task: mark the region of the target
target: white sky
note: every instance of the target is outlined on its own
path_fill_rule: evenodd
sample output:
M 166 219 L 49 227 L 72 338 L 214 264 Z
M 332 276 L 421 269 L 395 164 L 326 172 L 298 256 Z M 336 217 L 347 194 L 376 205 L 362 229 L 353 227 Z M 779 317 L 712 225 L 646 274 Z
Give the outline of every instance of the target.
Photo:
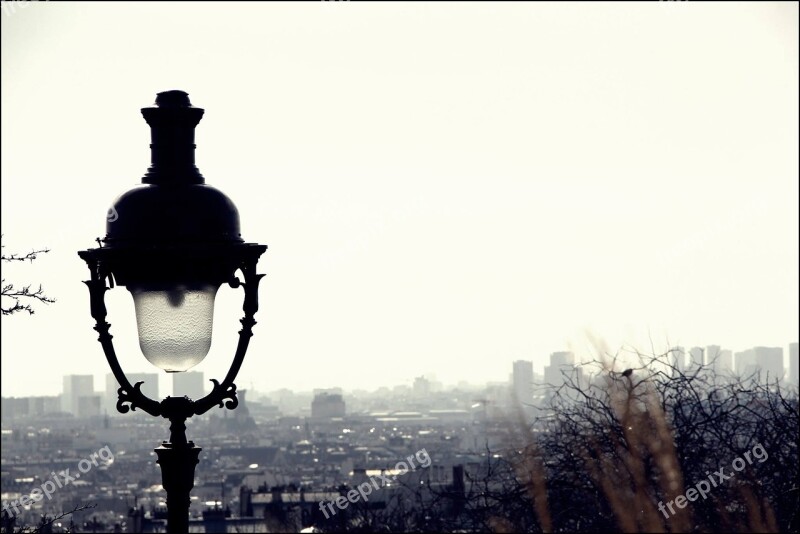
M 431 373 L 444 382 L 506 380 L 514 359 L 532 359 L 540 372 L 550 352 L 573 348 L 582 358 L 592 355 L 586 331 L 603 339 L 613 351 L 622 344 L 664 350 L 670 345 L 719 344 L 736 351 L 756 345 L 785 346 L 798 339 L 798 7 L 796 3 L 497 4 L 267 3 L 4 3 L 2 19 L 2 230 L 7 253 L 48 246 L 53 251 L 30 266 L 3 266 L 3 276 L 16 283 L 41 282 L 57 304 L 38 307 L 35 315 L 2 318 L 2 395 L 58 394 L 63 373 L 96 373 L 96 388 L 108 370 L 89 315 L 86 267 L 76 254 L 104 233 L 105 212 L 115 197 L 139 182 L 149 163 L 149 129 L 139 113 L 162 90 L 182 89 L 207 113 L 197 129 L 197 164 L 209 183 L 230 195 L 241 212 L 244 238 L 270 245 L 263 260 L 260 320 L 237 384 L 259 389 L 332 387 L 363 388 L 410 383 L 414 376 Z M 218 298 L 212 354 L 196 369 L 221 378 L 234 351 L 242 291 L 227 289 Z M 155 371 L 139 352 L 131 298 L 125 289 L 109 292 L 111 329 L 125 368 L 131 371 Z

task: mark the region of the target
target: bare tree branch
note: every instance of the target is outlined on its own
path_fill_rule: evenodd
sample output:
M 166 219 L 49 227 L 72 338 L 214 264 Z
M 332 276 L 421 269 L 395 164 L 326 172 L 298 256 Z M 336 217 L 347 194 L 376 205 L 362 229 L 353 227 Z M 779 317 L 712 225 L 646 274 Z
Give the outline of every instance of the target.
M 31 315 L 35 312 L 33 305 L 37 301 L 44 304 L 54 303 L 55 299 L 47 296 L 40 284 L 36 290 L 31 289 L 31 284 L 19 288 L 4 278 L 0 282 L 1 296 L 5 299 L 0 307 L 3 316 L 7 315 L 11 315 L 18 312 L 26 312 Z M 31 251 L 25 254 L 7 254 L 0 251 L 0 261 L 9 262 L 22 262 L 27 261 L 32 262 L 37 259 L 40 254 L 48 253 L 51 250 L 46 248 Z M 5 246 L 0 245 L 0 249 L 4 249 Z

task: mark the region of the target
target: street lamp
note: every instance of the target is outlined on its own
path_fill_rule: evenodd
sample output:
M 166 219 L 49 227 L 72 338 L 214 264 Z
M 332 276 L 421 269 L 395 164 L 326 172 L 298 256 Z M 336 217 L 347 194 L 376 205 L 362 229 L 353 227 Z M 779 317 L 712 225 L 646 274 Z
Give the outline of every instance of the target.
M 122 413 L 138 409 L 170 420 L 170 439 L 155 449 L 162 472 L 163 486 L 167 493 L 168 532 L 187 532 L 190 496 L 200 449 L 185 437 L 186 418 L 205 413 L 214 406 L 235 409 L 238 404 L 234 382 L 247 350 L 258 305 L 258 283 L 264 275 L 255 273 L 258 259 L 266 250 L 266 245 L 244 242 L 241 237 L 238 211 L 232 201 L 220 191 L 207 185 L 194 163 L 194 130 L 204 113 L 203 109 L 192 106 L 184 91 L 168 91 L 157 94 L 155 106 L 140 110 L 151 129 L 151 164 L 140 185 L 123 194 L 115 201 L 107 219 L 107 233 L 99 247 L 77 252 L 89 267 L 91 277 L 86 283 L 89 289 L 91 312 L 105 355 L 119 385 L 117 410 Z M 148 398 L 140 390 L 142 382 L 131 385 L 120 365 L 113 347 L 104 299 L 105 292 L 116 284 L 127 288 L 133 296 L 140 348 L 149 362 L 169 373 L 186 371 L 204 359 L 210 349 L 215 295 L 225 282 L 234 288 L 244 287 L 243 317 L 237 348 L 228 373 L 221 382 L 213 379 L 213 391 L 203 398 L 169 397 L 160 401 Z

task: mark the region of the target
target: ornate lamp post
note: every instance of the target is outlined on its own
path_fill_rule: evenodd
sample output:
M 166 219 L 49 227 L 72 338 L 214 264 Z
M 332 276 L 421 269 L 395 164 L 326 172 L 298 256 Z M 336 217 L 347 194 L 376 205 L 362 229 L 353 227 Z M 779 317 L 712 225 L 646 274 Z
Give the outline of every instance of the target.
M 167 492 L 168 532 L 188 532 L 189 496 L 200 449 L 185 437 L 186 418 L 205 413 L 214 406 L 235 409 L 238 403 L 234 382 L 247 350 L 258 305 L 258 284 L 264 274 L 256 274 L 256 265 L 267 246 L 244 242 L 241 237 L 238 212 L 232 201 L 218 190 L 207 185 L 194 163 L 194 130 L 204 113 L 203 109 L 192 106 L 184 91 L 168 91 L 157 94 L 155 106 L 140 110 L 151 129 L 151 164 L 140 185 L 121 195 L 115 202 L 107 220 L 107 234 L 98 248 L 80 251 L 79 255 L 88 265 L 91 275 L 86 283 L 90 292 L 91 313 L 107 360 L 119 385 L 117 410 L 122 413 L 138 409 L 170 420 L 170 439 L 155 449 L 162 472 L 163 486 Z M 214 379 L 212 392 L 203 398 L 169 397 L 160 401 L 146 397 L 140 390 L 142 382 L 131 385 L 117 359 L 106 319 L 105 292 L 116 285 L 127 287 L 133 296 L 141 351 L 150 362 L 167 372 L 183 372 L 199 363 L 210 350 L 215 294 L 224 282 L 235 288 L 244 287 L 244 301 L 238 345 L 229 370 L 221 383 Z M 244 280 L 235 277 L 238 270 Z

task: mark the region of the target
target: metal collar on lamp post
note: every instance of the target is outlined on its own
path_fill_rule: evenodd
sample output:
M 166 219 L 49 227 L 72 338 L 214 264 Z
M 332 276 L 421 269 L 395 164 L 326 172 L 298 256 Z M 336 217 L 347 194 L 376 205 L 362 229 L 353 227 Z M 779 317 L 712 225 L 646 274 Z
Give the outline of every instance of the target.
M 170 439 L 156 449 L 167 496 L 168 532 L 188 532 L 189 498 L 200 448 L 185 438 L 185 420 L 204 413 L 215 406 L 234 409 L 238 404 L 234 382 L 247 350 L 258 307 L 258 286 L 263 274 L 257 274 L 256 266 L 267 245 L 244 242 L 241 237 L 238 212 L 232 201 L 220 191 L 207 185 L 194 163 L 194 131 L 205 110 L 191 106 L 187 93 L 180 91 L 158 93 L 155 106 L 141 109 L 152 130 L 151 165 L 141 184 L 120 196 L 113 205 L 114 217 L 107 219 L 107 233 L 99 248 L 79 251 L 79 255 L 89 266 L 91 277 L 86 283 L 90 292 L 91 313 L 107 360 L 119 384 L 117 410 L 122 413 L 138 409 L 170 420 Z M 226 283 L 235 288 L 244 287 L 243 319 L 237 347 L 229 371 L 221 382 L 213 379 L 213 391 L 203 398 L 169 397 L 160 401 L 146 397 L 140 390 L 141 382 L 132 385 L 121 368 L 113 346 L 104 298 L 106 291 L 118 285 L 127 287 L 134 297 L 141 348 L 148 360 L 168 372 L 184 371 L 203 360 L 210 346 L 214 296 L 218 288 Z M 241 271 L 243 281 L 235 276 Z

